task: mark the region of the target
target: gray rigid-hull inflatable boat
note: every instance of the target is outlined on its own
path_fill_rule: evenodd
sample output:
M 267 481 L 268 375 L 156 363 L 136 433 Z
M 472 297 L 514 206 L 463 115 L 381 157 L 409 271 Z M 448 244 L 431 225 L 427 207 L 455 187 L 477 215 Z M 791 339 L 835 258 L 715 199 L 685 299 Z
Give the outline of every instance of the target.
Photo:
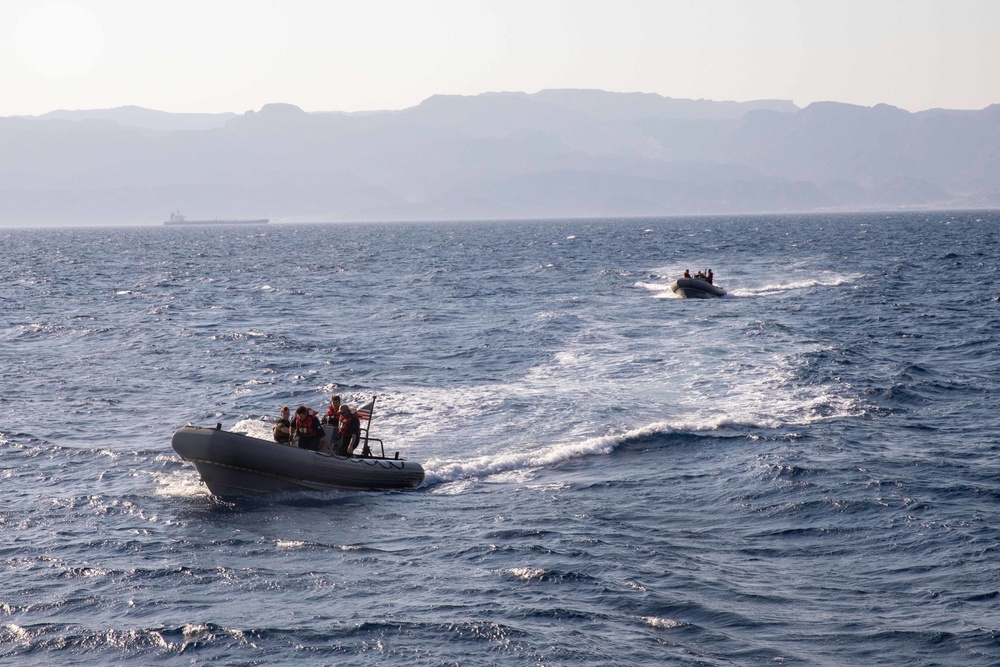
M 172 447 L 182 459 L 193 464 L 212 494 L 223 497 L 257 495 L 283 491 L 303 491 L 401 489 L 414 488 L 420 485 L 425 477 L 421 464 L 383 455 L 342 457 L 303 449 L 224 430 L 218 424 L 214 429 L 188 425 L 176 431 L 172 439 Z
M 703 280 L 692 278 L 679 278 L 671 284 L 672 291 L 679 296 L 685 298 L 712 298 L 721 297 L 726 294 L 726 290 L 720 287 Z

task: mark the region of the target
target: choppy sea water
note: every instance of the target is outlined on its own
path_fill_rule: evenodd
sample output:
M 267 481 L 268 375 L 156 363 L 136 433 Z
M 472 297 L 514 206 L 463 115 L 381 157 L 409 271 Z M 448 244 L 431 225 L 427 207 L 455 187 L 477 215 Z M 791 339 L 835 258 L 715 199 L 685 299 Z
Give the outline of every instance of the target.
M 1000 663 L 1000 232 L 1000 212 L 923 213 L 419 224 L 23 229 L 0 232 L 0 662 L 19 665 L 198 664 L 255 665 L 995 665 Z M 323 407 L 332 392 L 354 405 L 378 395 L 371 433 L 427 469 L 426 483 L 416 491 L 304 493 L 236 503 L 216 500 L 169 447 L 171 433 L 188 422 L 266 436 L 281 404 Z M 685 269 L 711 269 L 730 295 L 712 300 L 675 299 L 667 285 Z

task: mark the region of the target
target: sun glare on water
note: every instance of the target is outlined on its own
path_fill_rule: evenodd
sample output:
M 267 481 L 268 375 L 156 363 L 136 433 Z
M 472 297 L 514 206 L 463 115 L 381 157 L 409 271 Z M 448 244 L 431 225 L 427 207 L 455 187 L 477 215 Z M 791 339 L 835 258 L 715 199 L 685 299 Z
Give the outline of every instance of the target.
M 19 57 L 30 67 L 43 76 L 54 78 L 65 78 L 84 74 L 94 66 L 103 54 L 104 35 L 100 24 L 94 16 L 84 9 L 74 4 L 63 2 L 46 2 L 30 10 L 22 16 L 14 31 L 14 46 Z

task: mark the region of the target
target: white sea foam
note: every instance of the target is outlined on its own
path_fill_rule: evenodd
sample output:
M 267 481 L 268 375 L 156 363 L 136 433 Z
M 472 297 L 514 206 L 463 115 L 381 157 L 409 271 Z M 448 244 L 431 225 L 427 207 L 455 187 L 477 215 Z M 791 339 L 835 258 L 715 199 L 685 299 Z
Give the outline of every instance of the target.
M 516 469 L 502 472 L 489 476 L 486 481 L 494 483 L 523 483 L 531 480 L 531 471 L 524 469 Z
M 671 290 L 672 280 L 668 282 L 661 283 L 642 281 L 635 282 L 634 286 L 638 288 L 647 290 L 653 293 L 654 298 L 661 299 L 669 299 L 682 298 Z
M 546 570 L 538 568 L 522 567 L 504 569 L 502 572 L 510 575 L 518 579 L 526 581 L 534 580 L 538 580 L 545 576 Z
M 12 643 L 21 643 L 27 645 L 29 645 L 33 635 L 28 629 L 13 623 L 9 623 L 4 626 L 9 634 Z
M 621 437 L 604 436 L 577 442 L 539 447 L 526 451 L 510 451 L 460 460 L 448 459 L 431 459 L 425 463 L 426 482 L 431 484 L 472 478 L 476 479 L 513 471 L 521 471 L 544 468 L 575 458 L 609 453 L 622 441 Z
M 201 483 L 197 474 L 193 474 L 189 468 L 182 471 L 171 473 L 151 473 L 154 480 L 158 486 L 156 490 L 157 495 L 165 496 L 184 497 L 206 496 L 210 495 L 208 489 Z
M 475 486 L 475 480 L 461 480 L 459 481 L 444 483 L 434 486 L 431 492 L 437 495 L 459 495 L 469 490 Z
M 643 621 L 652 627 L 659 629 L 671 629 L 683 626 L 684 623 L 670 619 L 651 616 L 641 617 Z
M 238 433 L 242 433 L 251 437 L 269 440 L 273 439 L 273 433 L 274 423 L 265 421 L 259 419 L 248 418 L 239 421 L 233 424 L 228 430 Z
M 303 541 L 299 540 L 280 540 L 280 539 L 275 542 L 275 546 L 280 549 L 298 549 L 303 547 L 307 545 L 307 543 Z
M 672 294 L 670 283 L 659 283 L 644 281 L 638 281 L 633 285 L 638 288 L 654 292 L 667 292 Z
M 849 274 L 845 275 L 833 274 L 821 275 L 823 276 L 795 279 L 787 279 L 776 282 L 754 287 L 739 287 L 728 291 L 731 295 L 740 297 L 759 296 L 765 296 L 814 287 L 837 286 L 853 283 L 862 278 L 862 274 Z
M 451 407 L 441 417 L 414 424 L 409 434 L 417 438 L 455 443 L 450 447 L 421 447 L 434 453 L 424 464 L 428 483 L 446 485 L 439 493 L 461 493 L 469 486 L 453 484 L 466 480 L 525 483 L 538 471 L 576 458 L 607 455 L 624 442 L 660 434 L 714 432 L 724 429 L 748 431 L 777 428 L 860 414 L 861 408 L 856 398 L 836 395 L 837 386 L 803 385 L 794 381 L 794 358 L 775 356 L 766 364 L 734 369 L 729 366 L 743 364 L 742 358 L 709 359 L 715 366 L 701 371 L 686 358 L 689 374 L 677 383 L 675 393 L 652 398 L 660 402 L 668 401 L 669 416 L 628 427 L 630 411 L 621 410 L 623 428 L 607 435 L 593 435 L 577 431 L 577 427 L 594 428 L 588 418 L 573 422 L 572 412 L 567 413 L 568 420 L 553 420 L 548 414 L 552 405 L 563 404 L 581 410 L 581 395 L 600 394 L 605 404 L 614 405 L 614 383 L 602 384 L 601 372 L 588 367 L 595 365 L 594 356 L 582 350 L 555 353 L 552 364 L 531 370 L 520 387 L 480 387 L 441 391 L 439 401 Z M 495 412 L 505 410 L 501 397 L 515 394 L 529 401 L 536 394 L 541 409 L 522 408 L 517 417 L 533 435 L 529 444 L 510 429 L 510 420 L 493 420 Z M 447 429 L 463 430 L 462 420 L 476 422 L 477 441 L 454 440 Z M 648 406 L 635 405 L 636 414 L 654 409 Z M 417 403 L 430 397 L 413 398 Z

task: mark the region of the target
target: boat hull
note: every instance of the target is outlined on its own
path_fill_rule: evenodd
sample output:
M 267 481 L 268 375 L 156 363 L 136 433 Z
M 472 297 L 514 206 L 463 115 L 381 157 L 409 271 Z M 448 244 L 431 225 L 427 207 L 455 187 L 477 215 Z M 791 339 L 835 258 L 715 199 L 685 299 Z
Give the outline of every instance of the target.
M 174 433 L 171 446 L 184 460 L 193 464 L 212 493 L 220 497 L 258 495 L 287 491 L 365 490 L 415 488 L 423 482 L 424 472 L 419 463 L 398 459 L 374 457 L 343 457 L 305 450 L 216 428 L 185 426 Z
M 687 278 L 681 278 L 671 283 L 671 289 L 674 293 L 683 298 L 716 298 L 724 296 L 727 293 L 725 289 L 702 280 Z

